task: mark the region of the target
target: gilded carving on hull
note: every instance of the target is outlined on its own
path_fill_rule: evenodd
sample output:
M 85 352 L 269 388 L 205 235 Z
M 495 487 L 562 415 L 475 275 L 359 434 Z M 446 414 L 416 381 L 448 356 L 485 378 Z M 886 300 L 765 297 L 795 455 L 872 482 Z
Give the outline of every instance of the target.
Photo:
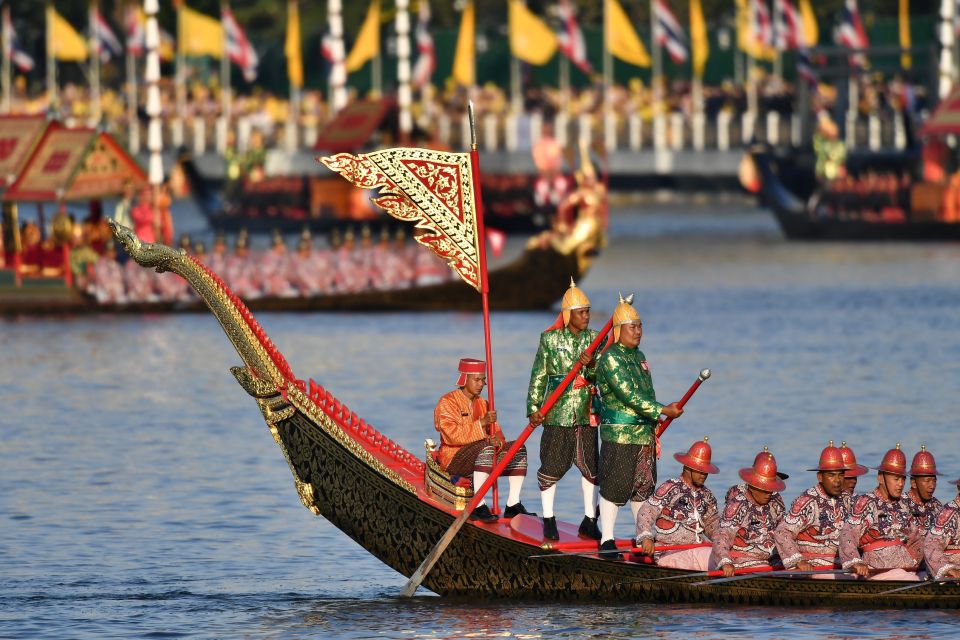
M 315 515 L 320 515 L 320 510 L 316 502 L 314 489 L 312 483 L 303 482 L 295 477 L 295 484 L 297 492 L 303 505 Z
M 251 396 L 255 398 L 266 398 L 278 395 L 277 386 L 271 381 L 263 378 L 248 367 L 235 366 L 229 369 L 241 387 Z

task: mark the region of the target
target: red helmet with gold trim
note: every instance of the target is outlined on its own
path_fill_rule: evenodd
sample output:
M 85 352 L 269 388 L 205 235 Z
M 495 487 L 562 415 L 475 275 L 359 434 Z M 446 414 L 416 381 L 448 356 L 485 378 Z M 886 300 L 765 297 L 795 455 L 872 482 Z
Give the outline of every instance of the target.
M 760 490 L 770 492 L 777 492 L 785 490 L 785 484 L 779 476 L 778 478 L 777 465 L 774 456 L 765 448 L 764 452 L 756 457 L 753 467 L 740 469 L 739 475 L 748 485 Z
M 880 464 L 876 469 L 882 472 L 889 473 L 906 477 L 906 459 L 904 453 L 900 450 L 901 445 L 898 442 L 895 447 L 887 452 L 883 457 Z
M 840 449 L 834 446 L 834 441 L 830 440 L 828 446 L 822 450 L 817 467 L 812 469 L 807 470 L 820 472 L 829 471 L 844 471 L 848 468 L 844 460 Z
M 769 451 L 767 446 L 764 446 L 763 450 L 756 455 L 753 464 L 755 466 L 764 460 L 771 460 L 776 463 L 775 457 Z M 776 474 L 781 480 L 785 480 L 789 478 L 789 474 L 787 474 L 778 470 Z
M 852 449 L 843 440 L 840 447 L 841 456 L 847 468 L 844 474 L 844 478 L 854 478 L 865 474 L 869 471 L 867 466 L 858 463 L 855 455 Z
M 718 473 L 720 469 L 711 463 L 712 450 L 708 442 L 708 438 L 706 435 L 702 441 L 697 441 L 693 443 L 687 452 L 676 452 L 673 457 L 684 466 L 696 471 L 707 474 Z
M 928 450 L 927 452 L 925 445 L 921 445 L 921 449 L 913 458 L 910 470 L 910 476 L 914 477 L 923 476 L 935 476 L 940 475 L 937 471 L 934 457 Z

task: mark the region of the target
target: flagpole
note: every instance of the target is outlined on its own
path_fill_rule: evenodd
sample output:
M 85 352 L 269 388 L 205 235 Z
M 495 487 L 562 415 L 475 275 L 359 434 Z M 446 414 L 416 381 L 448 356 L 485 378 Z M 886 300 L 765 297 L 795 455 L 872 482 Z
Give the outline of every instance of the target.
M 480 177 L 479 158 L 473 102 L 469 101 L 468 110 L 471 138 L 471 175 L 474 188 L 475 200 L 474 205 L 477 228 L 481 291 L 484 330 L 485 354 L 487 365 L 488 403 L 489 411 L 495 411 L 495 403 L 489 304 L 489 287 L 486 254 L 486 243 L 483 206 Z M 494 484 L 492 498 L 493 507 L 491 511 L 495 514 L 499 513 L 497 486 Z
M 602 58 L 603 98 L 604 126 L 605 142 L 608 137 L 606 134 L 608 126 L 612 123 L 613 115 L 612 91 L 613 77 L 613 59 L 611 49 L 609 45 L 611 34 L 611 16 L 608 10 L 609 6 L 609 2 L 604 2 L 603 9 L 603 40 L 604 42 Z
M 125 54 L 125 62 L 127 93 L 128 144 L 130 150 L 134 155 L 140 152 L 140 133 L 137 115 L 138 91 L 136 73 L 136 60 L 128 39 Z M 134 12 L 138 10 L 133 5 L 127 4 L 127 26 L 135 17 Z
M 56 77 L 56 59 L 52 34 L 53 7 L 52 3 L 48 1 L 46 5 L 46 44 L 47 62 L 46 66 L 47 76 L 48 108 L 50 110 L 56 109 L 58 100 Z
M 145 28 L 145 66 L 144 77 L 146 88 L 146 112 L 150 119 L 149 123 L 147 144 L 149 151 L 149 168 L 148 179 L 153 189 L 153 215 L 154 225 L 159 226 L 159 204 L 160 187 L 164 178 L 164 171 L 161 153 L 163 148 L 160 117 L 162 113 L 159 85 L 160 77 L 160 63 L 159 50 L 160 42 L 159 27 L 156 16 L 159 10 L 158 0 L 144 0 Z M 178 34 L 179 32 L 179 8 L 178 4 Z
M 332 42 L 333 56 L 332 67 L 329 80 L 329 92 L 330 116 L 334 115 L 345 106 L 347 101 L 346 80 L 346 72 L 344 64 L 344 48 L 343 35 L 342 0 L 329 0 L 327 7 L 327 16 Z
M 178 146 L 183 143 L 183 125 L 186 109 L 186 60 L 183 52 L 184 42 L 183 24 L 182 17 L 184 1 L 175 2 L 177 25 L 177 44 L 175 71 L 175 89 L 176 111 L 173 130 L 173 145 Z
M 651 43 L 653 62 L 652 78 L 653 90 L 654 136 L 655 151 L 661 151 L 665 146 L 666 140 L 663 115 L 662 60 L 662 52 L 657 36 L 655 0 L 651 0 L 650 7 L 651 31 Z
M 231 85 L 230 62 L 228 50 L 228 39 L 227 30 L 225 27 L 221 30 L 223 35 L 222 54 L 220 60 L 221 105 L 221 117 L 225 131 L 229 124 L 231 113 L 232 89 Z M 221 25 L 225 25 L 224 15 L 228 10 L 228 2 L 225 1 L 221 3 Z
M 11 36 L 11 21 L 9 4 L 4 4 L 2 10 L 2 43 L 3 47 L 2 70 L 3 91 L 2 100 L 2 105 L 0 109 L 3 113 L 9 113 L 11 109 L 11 83 L 12 79 L 11 72 L 11 59 L 12 55 Z
M 88 20 L 90 36 L 90 45 L 88 53 L 90 57 L 91 89 L 91 103 L 90 122 L 92 126 L 98 126 L 101 118 L 100 77 L 100 57 L 99 53 L 100 41 L 99 24 L 96 19 L 98 6 L 96 0 L 92 0 L 88 6 Z
M 401 144 L 407 144 L 413 127 L 413 123 L 410 108 L 412 101 L 410 53 L 410 25 L 409 0 L 396 0 L 396 12 L 395 25 L 397 40 L 397 64 L 399 123 L 399 140 Z

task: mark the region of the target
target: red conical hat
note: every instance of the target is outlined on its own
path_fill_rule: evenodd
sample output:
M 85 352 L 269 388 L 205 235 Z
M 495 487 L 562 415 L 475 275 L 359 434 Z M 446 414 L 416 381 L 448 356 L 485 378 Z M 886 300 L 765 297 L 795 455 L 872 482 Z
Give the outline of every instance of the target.
M 763 491 L 774 492 L 783 491 L 785 488 L 785 484 L 778 476 L 775 458 L 766 449 L 757 456 L 753 467 L 740 469 L 739 475 L 748 485 Z
M 897 443 L 895 448 L 888 451 L 884 456 L 880 464 L 875 470 L 902 476 L 906 476 L 906 459 L 904 454 L 900 449 L 900 443 Z
M 937 472 L 935 460 L 932 454 L 926 450 L 925 445 L 921 445 L 921 449 L 913 458 L 910 470 L 911 477 L 924 476 L 934 476 L 941 475 Z
M 852 449 L 846 445 L 846 441 L 842 441 L 840 449 L 842 458 L 847 468 L 844 475 L 845 478 L 851 478 L 860 476 L 867 473 L 868 467 L 857 463 L 856 457 Z
M 768 447 L 764 446 L 763 450 L 755 456 L 753 464 L 755 466 L 764 460 L 771 460 L 776 465 L 776 461 L 773 455 L 769 452 Z M 789 475 L 778 470 L 776 474 L 782 481 L 788 479 Z
M 807 471 L 846 471 L 848 467 L 844 460 L 840 449 L 834 446 L 834 441 L 831 440 L 821 453 L 819 460 L 818 467 L 811 469 Z
M 684 466 L 699 472 L 710 474 L 719 472 L 719 469 L 711 463 L 712 450 L 708 442 L 708 437 L 705 436 L 703 440 L 693 443 L 687 452 L 678 452 L 674 454 L 674 458 Z
M 486 373 L 486 365 L 485 361 L 471 358 L 461 358 L 458 369 L 460 375 L 455 386 L 461 387 L 465 386 L 467 374 L 482 374 Z

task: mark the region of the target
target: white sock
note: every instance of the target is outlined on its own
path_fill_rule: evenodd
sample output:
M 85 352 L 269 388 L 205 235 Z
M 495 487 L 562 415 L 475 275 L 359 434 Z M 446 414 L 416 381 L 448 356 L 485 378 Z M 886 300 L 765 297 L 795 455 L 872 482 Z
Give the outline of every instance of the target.
M 601 541 L 614 540 L 614 532 L 617 513 L 619 508 L 616 504 L 609 501 L 601 496 L 599 499 L 600 513 Z
M 480 488 L 490 475 L 487 472 L 475 471 L 473 473 L 473 485 L 474 491 L 480 490 Z M 478 507 L 486 504 L 485 497 L 478 505 Z
M 637 517 L 639 511 L 643 503 L 642 501 L 630 501 L 631 510 L 633 517 L 634 525 L 636 525 Z
M 581 477 L 581 483 L 583 495 L 584 512 L 587 517 L 592 518 L 596 517 L 596 486 L 585 478 Z
M 512 506 L 520 502 L 520 494 L 522 485 L 524 480 L 524 476 L 511 476 L 507 476 L 509 485 L 509 491 L 506 506 Z
M 541 491 L 541 499 L 543 511 L 543 518 L 549 518 L 554 517 L 554 501 L 556 490 L 556 483 L 547 489 Z

